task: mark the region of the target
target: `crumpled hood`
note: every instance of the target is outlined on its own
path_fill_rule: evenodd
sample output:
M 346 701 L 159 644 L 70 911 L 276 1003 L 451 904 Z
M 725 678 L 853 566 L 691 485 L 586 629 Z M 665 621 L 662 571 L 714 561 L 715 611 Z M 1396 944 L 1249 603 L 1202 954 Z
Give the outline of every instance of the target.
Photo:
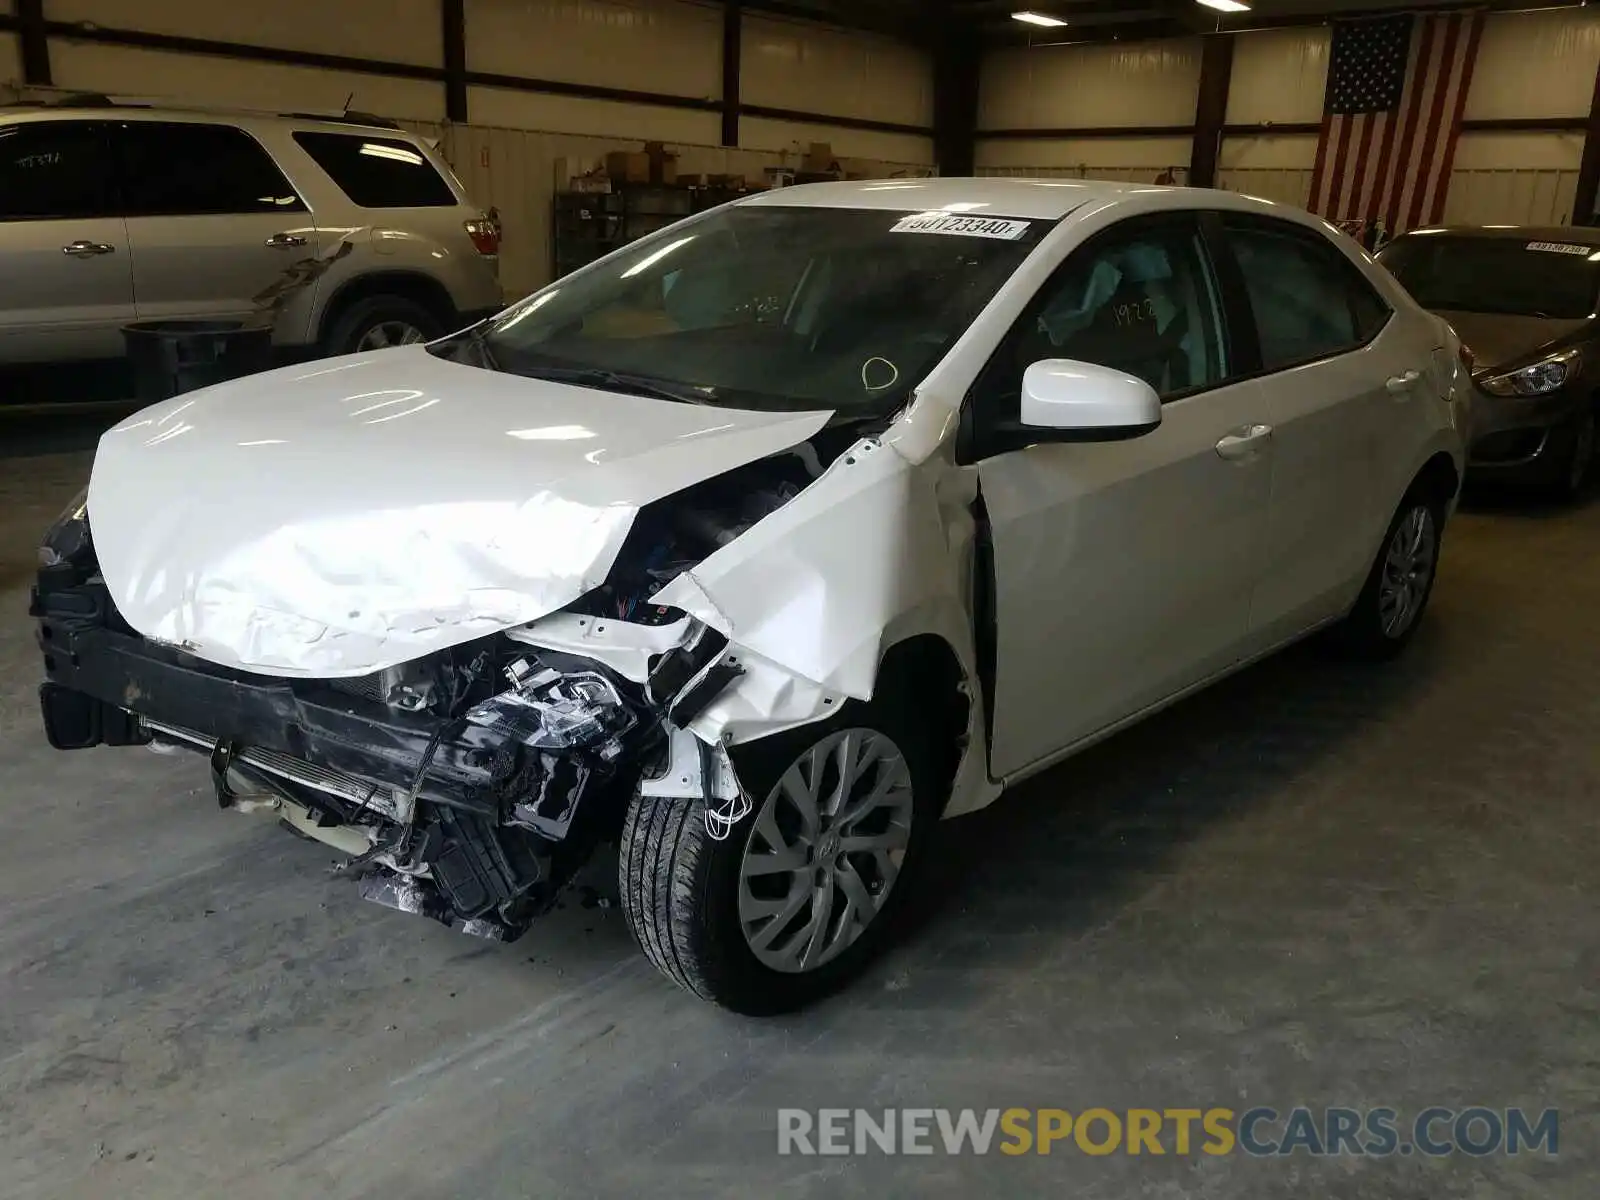
M 1436 314 L 1449 322 L 1463 343 L 1471 352 L 1479 368 L 1495 369 L 1510 365 L 1567 336 L 1585 324 L 1587 319 L 1566 319 L 1453 311 L 1440 311 Z
M 134 630 L 215 663 L 264 674 L 329 677 L 366 674 L 536 619 L 563 607 L 604 581 L 640 508 L 700 481 L 802 443 L 826 425 L 830 412 L 764 413 L 691 405 L 533 380 L 446 361 L 418 346 L 278 370 L 185 395 L 144 410 L 107 432 L 100 441 L 89 490 L 89 517 L 99 562 L 113 601 Z

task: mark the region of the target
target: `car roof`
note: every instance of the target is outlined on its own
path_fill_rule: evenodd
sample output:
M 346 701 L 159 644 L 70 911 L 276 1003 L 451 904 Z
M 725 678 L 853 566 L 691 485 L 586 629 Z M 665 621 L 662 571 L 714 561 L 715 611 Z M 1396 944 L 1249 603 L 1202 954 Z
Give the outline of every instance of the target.
M 282 125 L 411 140 L 419 140 L 414 134 L 396 126 L 340 117 L 337 113 L 278 113 L 243 109 L 166 107 L 129 103 L 101 105 L 66 105 L 20 103 L 0 106 L 0 124 L 42 121 L 158 120 L 188 123 L 209 123 L 221 121 L 245 127 L 253 125 Z
M 941 210 L 978 216 L 1057 220 L 1094 202 L 1124 202 L 1149 210 L 1197 208 L 1260 212 L 1322 227 L 1325 223 L 1296 209 L 1233 192 L 1103 180 L 1044 178 L 936 178 L 897 178 L 796 185 L 759 192 L 738 202 L 743 205 L 864 209 L 913 212 Z
M 1402 236 L 1407 238 L 1443 234 L 1458 237 L 1487 239 L 1551 241 L 1600 247 L 1600 228 L 1552 225 L 1535 225 L 1451 226 L 1447 225 L 1427 227 L 1409 231 Z
M 1148 185 L 1089 180 L 943 177 L 939 178 L 897 178 L 796 185 L 762 192 L 743 200 L 743 204 L 916 211 L 942 210 L 1019 218 L 1058 219 L 1091 200 L 1111 198 Z

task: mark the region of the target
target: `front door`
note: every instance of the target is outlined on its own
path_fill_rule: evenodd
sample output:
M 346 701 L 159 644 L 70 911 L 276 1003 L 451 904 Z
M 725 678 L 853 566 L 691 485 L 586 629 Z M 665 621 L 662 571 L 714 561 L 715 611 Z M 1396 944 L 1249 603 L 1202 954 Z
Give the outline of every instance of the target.
M 316 250 L 316 232 L 307 207 L 264 148 L 240 128 L 221 124 L 127 121 L 114 129 L 128 216 L 128 233 L 133 248 L 135 301 L 140 320 L 187 319 L 269 319 L 273 297 Z
M 124 353 L 120 328 L 134 318 L 131 261 L 125 225 L 115 205 L 103 126 L 99 122 L 23 121 L 0 128 L 0 364 L 119 357 Z
M 1231 380 L 1231 356 L 1216 276 L 1192 214 L 1174 214 L 1120 222 L 1071 254 L 1009 335 L 973 390 L 973 445 L 993 540 L 996 630 L 991 768 L 996 776 L 1012 775 L 1234 664 L 1244 652 L 1268 509 L 1272 440 L 1259 383 Z M 1015 417 L 1022 371 L 1032 362 L 1054 357 L 1113 366 L 1147 380 L 1163 398 L 1163 424 L 1143 437 L 1119 442 L 1041 445 L 984 456 L 985 423 Z

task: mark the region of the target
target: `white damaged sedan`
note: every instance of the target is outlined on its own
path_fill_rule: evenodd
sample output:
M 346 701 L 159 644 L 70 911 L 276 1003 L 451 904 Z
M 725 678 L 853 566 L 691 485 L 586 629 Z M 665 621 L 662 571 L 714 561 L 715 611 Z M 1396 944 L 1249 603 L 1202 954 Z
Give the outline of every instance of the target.
M 222 805 L 265 810 L 341 850 L 366 897 L 499 940 L 522 935 L 601 843 L 619 842 L 622 908 L 649 960 L 696 995 L 747 1013 L 792 1008 L 839 984 L 881 948 L 915 889 L 938 820 L 989 805 L 1008 784 L 1322 627 L 1351 653 L 1384 658 L 1406 645 L 1424 612 L 1461 472 L 1460 400 L 1469 387 L 1457 340 L 1351 242 L 1306 213 L 1222 192 L 1069 181 L 931 180 L 826 184 L 764 193 L 670 227 L 538 292 L 490 321 L 440 342 L 288 368 L 189 394 L 138 413 L 102 437 L 87 494 L 48 532 L 33 605 L 45 658 L 44 726 L 57 748 L 156 743 L 205 754 Z

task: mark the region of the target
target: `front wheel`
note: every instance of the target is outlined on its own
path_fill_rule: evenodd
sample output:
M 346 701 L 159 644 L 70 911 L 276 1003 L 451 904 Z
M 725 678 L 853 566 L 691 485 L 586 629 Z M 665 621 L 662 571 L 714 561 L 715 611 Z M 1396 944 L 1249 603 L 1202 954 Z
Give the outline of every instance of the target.
M 1352 611 L 1332 632 L 1336 646 L 1354 658 L 1385 659 L 1396 656 L 1414 635 L 1428 603 L 1436 575 L 1444 520 L 1444 507 L 1437 498 L 1415 488 L 1406 497 L 1392 521 L 1381 548 Z
M 1570 501 L 1580 497 L 1589 479 L 1596 449 L 1596 414 L 1592 410 L 1583 414 L 1572 427 L 1569 444 L 1558 475 L 1554 482 L 1554 490 L 1557 498 Z
M 629 926 L 646 955 L 668 978 L 701 997 L 744 1014 L 763 1015 L 797 1008 L 843 985 L 882 948 L 911 893 L 949 785 L 929 744 L 929 731 L 908 709 L 879 701 L 850 705 L 831 721 L 754 743 L 735 758 L 741 782 L 754 803 L 751 813 L 721 842 L 708 834 L 702 800 L 634 797 L 624 827 L 619 865 L 622 904 Z

